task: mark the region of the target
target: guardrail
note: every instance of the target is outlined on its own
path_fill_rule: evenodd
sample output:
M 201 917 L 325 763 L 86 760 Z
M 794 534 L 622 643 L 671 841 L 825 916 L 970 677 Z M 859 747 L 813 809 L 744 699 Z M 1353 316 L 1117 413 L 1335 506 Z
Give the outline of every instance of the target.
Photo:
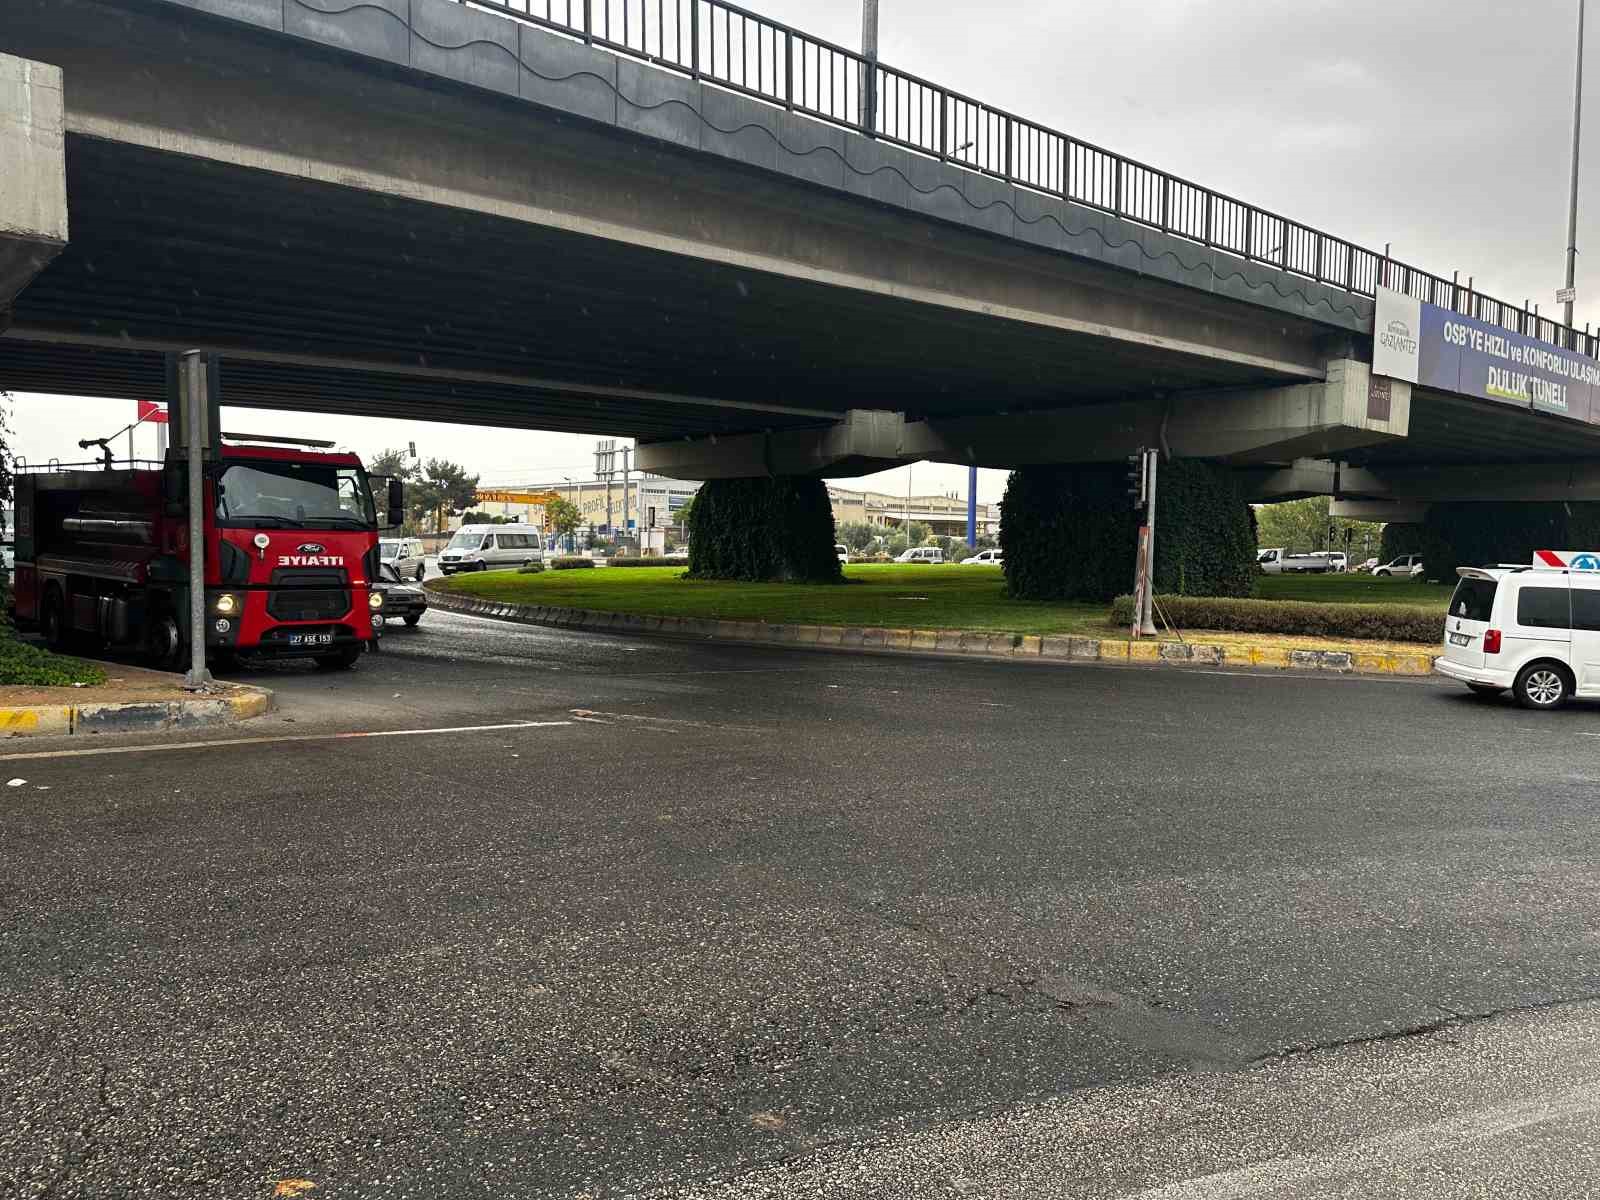
M 1335 288 L 1371 298 L 1379 284 L 1517 333 L 1600 357 L 1600 337 L 1539 315 L 1535 306 L 1514 306 L 1476 291 L 1472 283 L 1443 278 L 1008 112 L 722 0 L 456 0 L 469 6 L 493 11 L 822 120 L 970 170 L 1101 211 Z

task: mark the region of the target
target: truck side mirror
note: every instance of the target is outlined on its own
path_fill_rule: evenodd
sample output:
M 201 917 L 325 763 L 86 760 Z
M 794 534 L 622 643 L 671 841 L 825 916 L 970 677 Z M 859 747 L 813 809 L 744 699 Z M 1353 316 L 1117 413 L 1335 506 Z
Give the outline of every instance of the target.
M 181 516 L 186 509 L 187 491 L 187 480 L 185 474 L 185 464 L 178 462 L 168 462 L 162 468 L 162 497 L 166 515 L 172 517 Z
M 388 480 L 387 489 L 387 527 L 396 528 L 402 525 L 404 521 L 404 486 L 402 480 L 392 477 Z

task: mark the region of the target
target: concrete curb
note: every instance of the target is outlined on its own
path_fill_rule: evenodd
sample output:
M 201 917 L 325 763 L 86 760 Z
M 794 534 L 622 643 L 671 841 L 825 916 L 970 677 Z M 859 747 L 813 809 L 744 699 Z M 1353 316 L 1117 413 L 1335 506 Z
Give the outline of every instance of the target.
M 807 626 L 640 615 L 481 600 L 425 586 L 433 606 L 449 611 L 521 623 L 596 632 L 694 638 L 751 644 L 1035 660 L 1055 662 L 1090 660 L 1176 666 L 1194 665 L 1304 670 L 1339 674 L 1423 676 L 1432 674 L 1434 654 L 1284 648 L 1276 646 L 1105 640 L 1083 637 L 1000 634 L 953 630 L 899 630 L 870 627 Z
M 54 705 L 0 706 L 0 737 L 39 736 L 61 736 L 81 734 L 146 732 L 207 727 L 232 723 L 267 713 L 274 706 L 274 694 L 267 689 L 236 685 L 229 695 L 169 701 Z

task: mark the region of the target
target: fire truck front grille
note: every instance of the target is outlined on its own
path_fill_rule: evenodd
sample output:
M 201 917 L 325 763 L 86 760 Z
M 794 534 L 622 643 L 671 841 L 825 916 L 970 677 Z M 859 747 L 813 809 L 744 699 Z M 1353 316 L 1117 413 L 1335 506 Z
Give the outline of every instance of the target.
M 286 621 L 327 620 L 344 616 L 350 609 L 351 599 L 346 572 L 338 569 L 280 569 L 274 571 L 270 580 L 273 590 L 269 593 L 267 611 L 275 620 Z

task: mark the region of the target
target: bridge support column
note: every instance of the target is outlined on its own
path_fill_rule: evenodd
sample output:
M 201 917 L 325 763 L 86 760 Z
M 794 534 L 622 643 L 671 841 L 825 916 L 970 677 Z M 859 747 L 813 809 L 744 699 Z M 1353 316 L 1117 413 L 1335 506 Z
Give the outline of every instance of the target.
M 65 246 L 68 232 L 65 171 L 62 72 L 55 66 L 0 53 L 0 330 L 6 325 L 6 314 L 13 300 Z
M 842 581 L 841 566 L 835 552 L 835 527 L 827 489 L 820 479 L 801 476 L 709 480 L 696 495 L 689 521 L 689 572 L 692 577 L 759 582 L 833 583 Z

